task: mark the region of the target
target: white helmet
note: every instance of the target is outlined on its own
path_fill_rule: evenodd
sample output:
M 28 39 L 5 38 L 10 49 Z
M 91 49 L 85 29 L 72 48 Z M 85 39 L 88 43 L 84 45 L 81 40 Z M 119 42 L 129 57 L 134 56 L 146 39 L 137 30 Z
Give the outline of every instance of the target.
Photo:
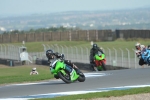
M 135 45 L 136 46 L 140 46 L 141 44 L 137 42 Z
M 135 47 L 137 50 L 141 48 L 141 45 L 138 41 L 135 45 Z

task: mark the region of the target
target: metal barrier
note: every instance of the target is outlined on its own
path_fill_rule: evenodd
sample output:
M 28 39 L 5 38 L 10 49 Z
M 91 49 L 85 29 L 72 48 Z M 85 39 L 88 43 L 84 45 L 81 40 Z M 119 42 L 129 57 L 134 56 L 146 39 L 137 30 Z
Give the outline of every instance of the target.
M 19 47 L 18 46 L 10 45 L 0 44 L 0 58 L 6 59 L 19 60 L 20 57 L 19 52 Z
M 142 68 L 142 66 L 139 66 L 138 61 L 140 60 L 136 57 L 134 49 L 131 49 L 131 50 L 127 48 L 104 48 L 102 47 L 104 52 L 106 56 L 106 61 L 107 65 L 118 66 L 128 68 Z M 42 57 L 42 59 L 47 59 L 45 55 L 45 51 L 49 49 L 51 49 L 55 51 L 53 52 L 57 52 L 65 54 L 65 58 L 71 60 L 73 61 L 71 62 L 76 62 L 89 63 L 89 59 L 90 51 L 91 47 L 89 46 L 90 47 L 86 47 L 72 46 L 68 47 L 64 45 L 59 45 L 59 46 L 55 44 L 56 45 L 47 45 L 43 44 L 44 50 L 43 54 L 40 55 L 44 55 Z M 149 67 L 146 65 L 144 65 L 144 67 Z
M 87 47 L 73 46 L 68 46 L 70 47 L 63 45 L 47 45 L 43 44 L 44 51 L 42 52 L 32 52 L 34 53 L 29 52 L 29 57 L 32 61 L 34 63 L 37 58 L 47 60 L 45 53 L 46 50 L 51 49 L 55 51 L 53 52 L 57 52 L 65 54 L 65 59 L 71 60 L 73 62 L 85 63 L 89 63 L 89 58 L 91 46 Z M 124 67 L 127 68 L 142 68 L 142 67 L 138 65 L 138 61 L 139 61 L 135 54 L 134 49 L 131 50 L 127 48 L 103 48 L 103 50 L 106 56 L 106 61 L 107 65 Z M 10 45 L 6 45 L 2 44 L 4 45 L 0 45 L 0 58 L 6 59 L 19 60 L 20 60 L 20 56 L 18 52 L 19 48 L 18 46 Z M 146 64 L 144 67 L 148 67 Z

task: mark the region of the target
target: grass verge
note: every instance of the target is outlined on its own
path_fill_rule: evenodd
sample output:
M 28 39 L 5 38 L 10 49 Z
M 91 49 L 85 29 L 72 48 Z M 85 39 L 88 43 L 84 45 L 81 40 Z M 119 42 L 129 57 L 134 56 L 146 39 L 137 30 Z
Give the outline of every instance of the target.
M 74 95 L 64 96 L 52 98 L 48 98 L 34 99 L 37 100 L 90 100 L 98 98 L 102 98 L 115 97 L 120 97 L 126 95 L 140 94 L 143 93 L 150 93 L 150 87 L 146 87 L 142 88 L 138 88 L 123 90 L 115 90 L 106 92 L 102 92 L 90 93 L 84 94 Z
M 19 66 L 11 67 L 5 66 L 5 67 L 1 65 L 0 68 L 0 85 L 5 84 L 16 83 L 31 82 L 36 81 L 40 81 L 49 79 L 53 78 L 53 75 L 51 74 L 48 66 L 40 66 L 34 65 L 30 66 L 30 65 L 23 66 Z M 33 67 L 36 67 L 38 72 L 40 73 L 37 75 L 30 75 L 30 73 Z

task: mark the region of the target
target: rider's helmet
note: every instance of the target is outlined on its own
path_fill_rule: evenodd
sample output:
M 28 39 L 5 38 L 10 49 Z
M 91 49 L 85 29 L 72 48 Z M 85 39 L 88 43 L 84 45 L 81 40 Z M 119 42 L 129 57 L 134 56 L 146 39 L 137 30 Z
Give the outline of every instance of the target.
M 52 59 L 53 54 L 53 50 L 50 49 L 46 51 L 46 56 L 48 59 Z
M 61 54 L 61 59 L 64 60 L 65 60 L 65 55 L 63 54 Z
M 141 45 L 138 41 L 135 45 L 135 47 L 138 51 L 139 49 L 140 51 Z
M 93 49 L 97 49 L 98 45 L 97 47 L 97 44 L 93 44 Z
M 57 58 L 60 58 L 61 60 L 65 60 L 65 58 L 64 54 L 61 54 L 57 52 L 55 54 Z

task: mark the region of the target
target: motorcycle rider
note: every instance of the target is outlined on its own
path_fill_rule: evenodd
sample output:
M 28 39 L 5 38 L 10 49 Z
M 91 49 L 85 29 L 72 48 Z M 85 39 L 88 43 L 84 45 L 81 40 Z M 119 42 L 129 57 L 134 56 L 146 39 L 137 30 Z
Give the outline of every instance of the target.
M 66 65 L 65 69 L 66 67 L 66 69 L 70 74 L 71 76 L 73 72 L 72 68 L 73 69 L 74 68 L 78 73 L 79 71 L 76 65 L 71 62 L 71 60 L 65 60 L 65 58 L 64 54 L 61 54 L 57 52 L 54 53 L 53 50 L 50 49 L 46 51 L 46 56 L 48 59 L 48 63 L 51 63 L 50 60 L 55 59 L 60 59 L 58 60 L 64 61 L 64 62 Z M 54 76 L 57 80 L 59 77 L 55 75 Z
M 93 45 L 90 51 L 90 64 L 95 64 L 94 59 L 95 54 L 98 53 L 99 50 L 102 54 L 104 54 L 102 48 L 100 49 L 97 44 L 93 44 Z M 93 69 L 94 71 L 94 68 Z
M 141 45 L 138 41 L 135 45 L 136 51 L 135 52 L 136 54 L 139 59 L 139 65 L 142 66 L 145 64 L 146 64 L 146 61 L 145 63 L 141 56 L 142 51 L 147 48 L 145 45 Z M 148 47 L 149 49 L 149 46 Z

